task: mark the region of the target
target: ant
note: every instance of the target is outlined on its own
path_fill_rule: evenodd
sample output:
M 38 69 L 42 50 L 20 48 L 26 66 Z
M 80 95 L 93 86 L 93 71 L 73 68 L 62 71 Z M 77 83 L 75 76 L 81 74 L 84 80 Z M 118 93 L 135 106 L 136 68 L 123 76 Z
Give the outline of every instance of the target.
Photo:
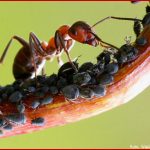
M 70 63 L 71 63 L 73 67 L 76 72 L 78 71 L 74 64 L 71 61 L 69 53 L 71 49 L 74 45 L 75 41 L 77 41 L 81 43 L 88 44 L 95 47 L 99 45 L 103 47 L 105 47 L 110 46 L 108 47 L 118 48 L 114 46 L 113 45 L 103 41 L 94 33 L 93 28 L 95 26 L 100 23 L 100 22 L 91 27 L 91 26 L 86 23 L 82 21 L 79 21 L 75 23 L 70 27 L 68 25 L 64 25 L 59 28 L 55 33 L 55 36 L 50 39 L 48 43 L 44 41 L 40 43 L 40 41 L 36 35 L 32 32 L 29 35 L 29 43 L 22 38 L 18 36 L 14 35 L 10 40 L 7 45 L 0 59 L 0 64 L 2 64 L 5 58 L 9 48 L 13 40 L 14 39 L 18 41 L 22 46 L 22 47 L 17 54 L 14 60 L 13 67 L 13 74 L 16 80 L 20 80 L 23 81 L 32 78 L 36 78 L 38 74 L 42 71 L 42 75 L 44 75 L 44 69 L 45 61 L 47 60 L 51 60 L 56 56 L 59 64 L 62 65 L 63 63 L 61 59 L 61 55 L 63 51 L 66 53 Z M 102 45 L 104 44 L 108 46 Z

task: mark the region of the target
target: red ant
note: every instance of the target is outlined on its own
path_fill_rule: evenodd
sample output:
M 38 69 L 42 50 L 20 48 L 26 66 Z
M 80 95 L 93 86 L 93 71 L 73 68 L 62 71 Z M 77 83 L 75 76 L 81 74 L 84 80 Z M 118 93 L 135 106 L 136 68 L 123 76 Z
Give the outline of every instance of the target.
M 103 47 L 112 47 L 116 49 L 118 49 L 118 48 L 100 39 L 93 30 L 93 27 L 104 21 L 109 18 L 125 20 L 140 20 L 138 19 L 126 18 L 112 17 L 108 17 L 101 20 L 92 26 L 91 26 L 86 23 L 82 21 L 75 22 L 70 28 L 68 25 L 64 25 L 59 28 L 55 33 L 55 36 L 50 39 L 49 43 L 45 42 L 41 42 L 33 32 L 32 31 L 29 35 L 29 43 L 27 42 L 22 38 L 18 36 L 13 36 L 9 42 L 8 43 L 0 59 L 0 64 L 3 63 L 5 57 L 8 50 L 13 39 L 17 40 L 23 47 L 20 49 L 15 58 L 13 66 L 13 73 L 16 80 L 24 80 L 35 77 L 38 75 L 43 68 L 46 60 L 53 59 L 56 55 L 59 64 L 63 63 L 62 62 L 60 57 L 63 51 L 66 53 L 70 63 L 71 63 L 76 72 L 77 72 L 77 70 L 70 58 L 69 52 L 73 46 L 75 41 L 77 41 L 81 43 L 88 44 L 95 47 L 99 45 Z M 43 73 L 44 75 L 44 71 L 42 71 Z

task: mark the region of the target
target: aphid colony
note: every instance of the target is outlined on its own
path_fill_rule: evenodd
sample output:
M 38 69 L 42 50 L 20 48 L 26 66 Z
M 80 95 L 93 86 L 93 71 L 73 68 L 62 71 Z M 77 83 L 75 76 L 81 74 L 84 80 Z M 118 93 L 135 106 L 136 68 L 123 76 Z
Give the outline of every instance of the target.
M 25 113 L 26 107 L 36 111 L 37 109 L 46 105 L 54 103 L 54 97 L 57 95 L 63 95 L 68 102 L 76 102 L 78 98 L 82 98 L 86 101 L 90 101 L 97 97 L 102 97 L 106 95 L 107 91 L 107 87 L 112 84 L 114 80 L 114 76 L 124 65 L 128 64 L 133 61 L 138 57 L 139 50 L 132 45 L 128 39 L 125 44 L 119 48 L 112 45 L 102 41 L 93 31 L 92 28 L 99 23 L 109 18 L 125 20 L 130 20 L 134 21 L 134 31 L 137 37 L 135 44 L 139 46 L 144 46 L 148 41 L 143 37 L 138 37 L 142 30 L 141 23 L 144 27 L 150 23 L 150 19 L 149 7 L 146 8 L 147 13 L 143 19 L 144 20 L 128 18 L 110 17 L 105 18 L 97 23 L 91 27 L 87 24 L 81 21 L 77 22 L 70 27 L 66 26 L 61 27 L 60 29 L 55 32 L 55 37 L 51 39 L 47 46 L 44 41 L 42 44 L 32 32 L 30 35 L 29 44 L 21 38 L 17 36 L 13 36 L 13 37 L 9 42 L 0 60 L 0 62 L 4 62 L 3 61 L 13 38 L 17 40 L 24 46 L 22 48 L 16 57 L 13 70 L 16 81 L 12 84 L 4 87 L 0 87 L 0 108 L 2 108 L 4 104 L 11 104 L 14 108 L 13 113 L 7 114 L 7 112 L 1 111 L 0 114 L 0 134 L 3 134 L 3 130 L 12 130 L 15 125 L 25 124 L 27 119 Z M 100 44 L 105 48 L 102 53 L 97 56 L 97 63 L 87 62 L 79 66 L 78 61 L 71 61 L 70 57 L 68 52 L 74 41 L 74 40 L 94 46 L 96 46 Z M 43 59 L 49 59 L 53 53 L 57 54 L 58 62 L 61 63 L 59 55 L 63 48 L 68 57 L 69 61 L 62 65 L 59 69 L 57 74 L 53 74 L 49 76 L 41 75 L 37 75 L 38 65 L 42 63 Z M 30 121 L 32 125 L 41 126 L 45 124 L 45 119 L 41 117 L 31 119 Z M 21 54 L 29 55 L 30 59 L 23 57 L 25 67 L 29 60 L 32 63 L 26 68 L 21 67 L 23 60 L 21 64 L 17 64 L 20 60 L 19 56 L 23 55 Z M 34 98 L 32 102 L 28 104 L 27 99 L 30 97 Z M 71 38 L 66 38 L 66 32 Z M 35 74 L 35 78 L 32 78 L 33 74 Z M 106 44 L 108 46 L 104 46 L 101 44 Z M 83 39 L 83 33 L 85 37 Z
M 24 82 L 17 80 L 12 84 L 4 87 L 0 87 L 0 104 L 7 103 L 12 103 L 16 109 L 14 113 L 5 115 L 4 116 L 5 112 L 1 112 L 0 125 L 1 130 L 0 131 L 1 135 L 3 132 L 3 130 L 12 130 L 14 125 L 25 124 L 26 122 L 26 117 L 24 113 L 26 108 L 30 108 L 36 111 L 39 107 L 43 107 L 44 105 L 53 104 L 53 97 L 56 95 L 64 95 L 67 101 L 72 102 L 76 102 L 76 99 L 80 97 L 87 101 L 91 100 L 95 97 L 102 97 L 106 95 L 107 90 L 107 86 L 112 84 L 114 80 L 114 76 L 122 66 L 124 64 L 133 60 L 133 55 L 135 59 L 135 57 L 132 53 L 139 50 L 130 45 L 128 51 L 123 47 L 129 47 L 126 44 L 121 47 L 119 52 L 123 50 L 123 55 L 122 59 L 118 58 L 118 52 L 114 53 L 113 49 L 107 49 L 98 55 L 96 65 L 91 62 L 87 62 L 79 66 L 77 60 L 73 62 L 78 70 L 78 72 L 75 71 L 72 65 L 68 62 L 61 66 L 57 74 L 53 74 L 49 76 L 37 76 L 37 84 L 34 79 L 30 79 Z M 44 125 L 45 119 L 41 117 L 31 119 L 31 124 L 38 126 Z M 146 39 L 141 38 L 137 40 L 137 44 L 143 45 L 146 44 Z M 34 97 L 34 100 L 29 104 L 26 103 L 26 99 L 29 97 Z M 127 57 L 126 59 L 123 57 Z M 37 85 L 38 82 L 38 87 Z

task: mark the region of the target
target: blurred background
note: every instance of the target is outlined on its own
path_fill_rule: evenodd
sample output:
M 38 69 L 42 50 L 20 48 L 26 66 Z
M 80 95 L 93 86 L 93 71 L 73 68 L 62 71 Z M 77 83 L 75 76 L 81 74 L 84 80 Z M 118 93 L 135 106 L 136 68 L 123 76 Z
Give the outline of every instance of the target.
M 139 148 L 150 147 L 150 120 L 149 116 L 150 112 L 150 88 L 147 88 L 145 91 L 128 103 L 112 110 L 97 116 L 74 123 L 59 127 L 51 128 L 45 130 L 24 135 L 22 135 L 0 139 L 0 148 L 130 148 L 135 147 Z M 77 21 L 82 20 L 87 22 L 92 25 L 99 20 L 108 16 L 133 17 L 142 18 L 145 13 L 145 8 L 148 2 L 142 2 L 135 5 L 128 2 L 89 2 L 0 2 L 0 55 L 1 55 L 7 43 L 14 34 L 22 37 L 28 41 L 30 31 L 35 32 L 41 41 L 43 40 L 48 41 L 54 34 L 57 29 L 62 25 L 66 24 L 70 25 Z M 132 36 L 132 41 L 136 40 L 133 30 L 133 22 L 127 21 L 109 20 L 102 23 L 95 27 L 95 32 L 105 41 L 113 44 L 119 47 L 125 42 L 124 40 L 125 36 Z M 14 80 L 12 73 L 12 66 L 14 58 L 21 46 L 17 41 L 13 41 L 3 65 L 0 65 L 0 85 L 4 85 L 12 83 Z M 91 60 L 92 62 L 96 62 L 96 57 L 102 50 L 100 47 L 94 48 L 84 44 L 76 43 L 70 54 L 72 59 L 80 55 L 79 62 L 80 63 Z M 49 74 L 56 73 L 59 67 L 56 60 L 52 62 L 46 62 L 46 73 Z M 64 62 L 67 61 L 65 53 L 62 57 Z

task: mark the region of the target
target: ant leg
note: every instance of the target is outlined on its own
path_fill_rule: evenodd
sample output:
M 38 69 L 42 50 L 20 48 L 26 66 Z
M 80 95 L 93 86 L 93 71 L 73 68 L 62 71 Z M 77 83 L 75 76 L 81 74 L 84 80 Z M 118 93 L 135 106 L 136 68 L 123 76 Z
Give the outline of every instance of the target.
M 5 58 L 7 53 L 12 41 L 12 38 L 8 43 L 0 59 L 0 64 L 2 64 Z
M 57 61 L 60 67 L 61 66 L 63 65 L 63 60 L 62 62 L 61 56 L 57 56 Z
M 34 68 L 35 77 L 36 87 L 38 85 L 37 78 L 37 72 L 36 74 L 37 67 L 35 61 L 34 54 L 35 48 L 32 41 L 32 37 L 30 35 L 29 37 L 29 41 L 30 49 L 32 53 L 32 56 Z
M 46 57 L 47 55 L 47 54 L 43 48 L 41 43 L 37 36 L 32 32 L 31 32 L 29 36 L 29 40 L 30 48 L 33 48 L 31 49 L 34 54 L 35 50 L 43 57 Z
M 29 44 L 22 38 L 17 36 L 13 36 L 10 40 L 6 46 L 6 48 L 5 48 L 3 53 L 0 59 L 0 63 L 1 65 L 6 57 L 6 55 L 11 44 L 13 40 L 14 39 L 18 41 L 22 46 L 23 44 L 23 47 L 29 47 Z
M 73 63 L 70 57 L 68 50 L 65 45 L 64 39 L 63 38 L 60 34 L 59 31 L 56 31 L 55 36 L 55 44 L 57 49 L 61 49 L 61 47 L 62 47 L 67 55 L 68 59 L 75 71 L 75 72 L 79 72 L 78 71 L 76 67 Z
M 109 16 L 107 17 L 103 19 L 102 19 L 94 24 L 91 28 L 95 27 L 97 25 L 109 19 L 123 20 L 134 21 L 138 21 L 142 22 L 142 20 L 141 19 L 133 18 L 129 18 L 119 17 Z
M 46 57 L 47 55 L 47 54 L 43 48 L 41 43 L 37 36 L 32 32 L 31 32 L 29 36 L 29 42 L 30 48 L 32 52 L 34 67 L 35 71 L 35 75 L 36 85 L 38 85 L 37 80 L 37 72 L 36 74 L 37 67 L 35 62 L 35 58 L 34 55 L 35 51 L 39 53 L 42 57 Z

